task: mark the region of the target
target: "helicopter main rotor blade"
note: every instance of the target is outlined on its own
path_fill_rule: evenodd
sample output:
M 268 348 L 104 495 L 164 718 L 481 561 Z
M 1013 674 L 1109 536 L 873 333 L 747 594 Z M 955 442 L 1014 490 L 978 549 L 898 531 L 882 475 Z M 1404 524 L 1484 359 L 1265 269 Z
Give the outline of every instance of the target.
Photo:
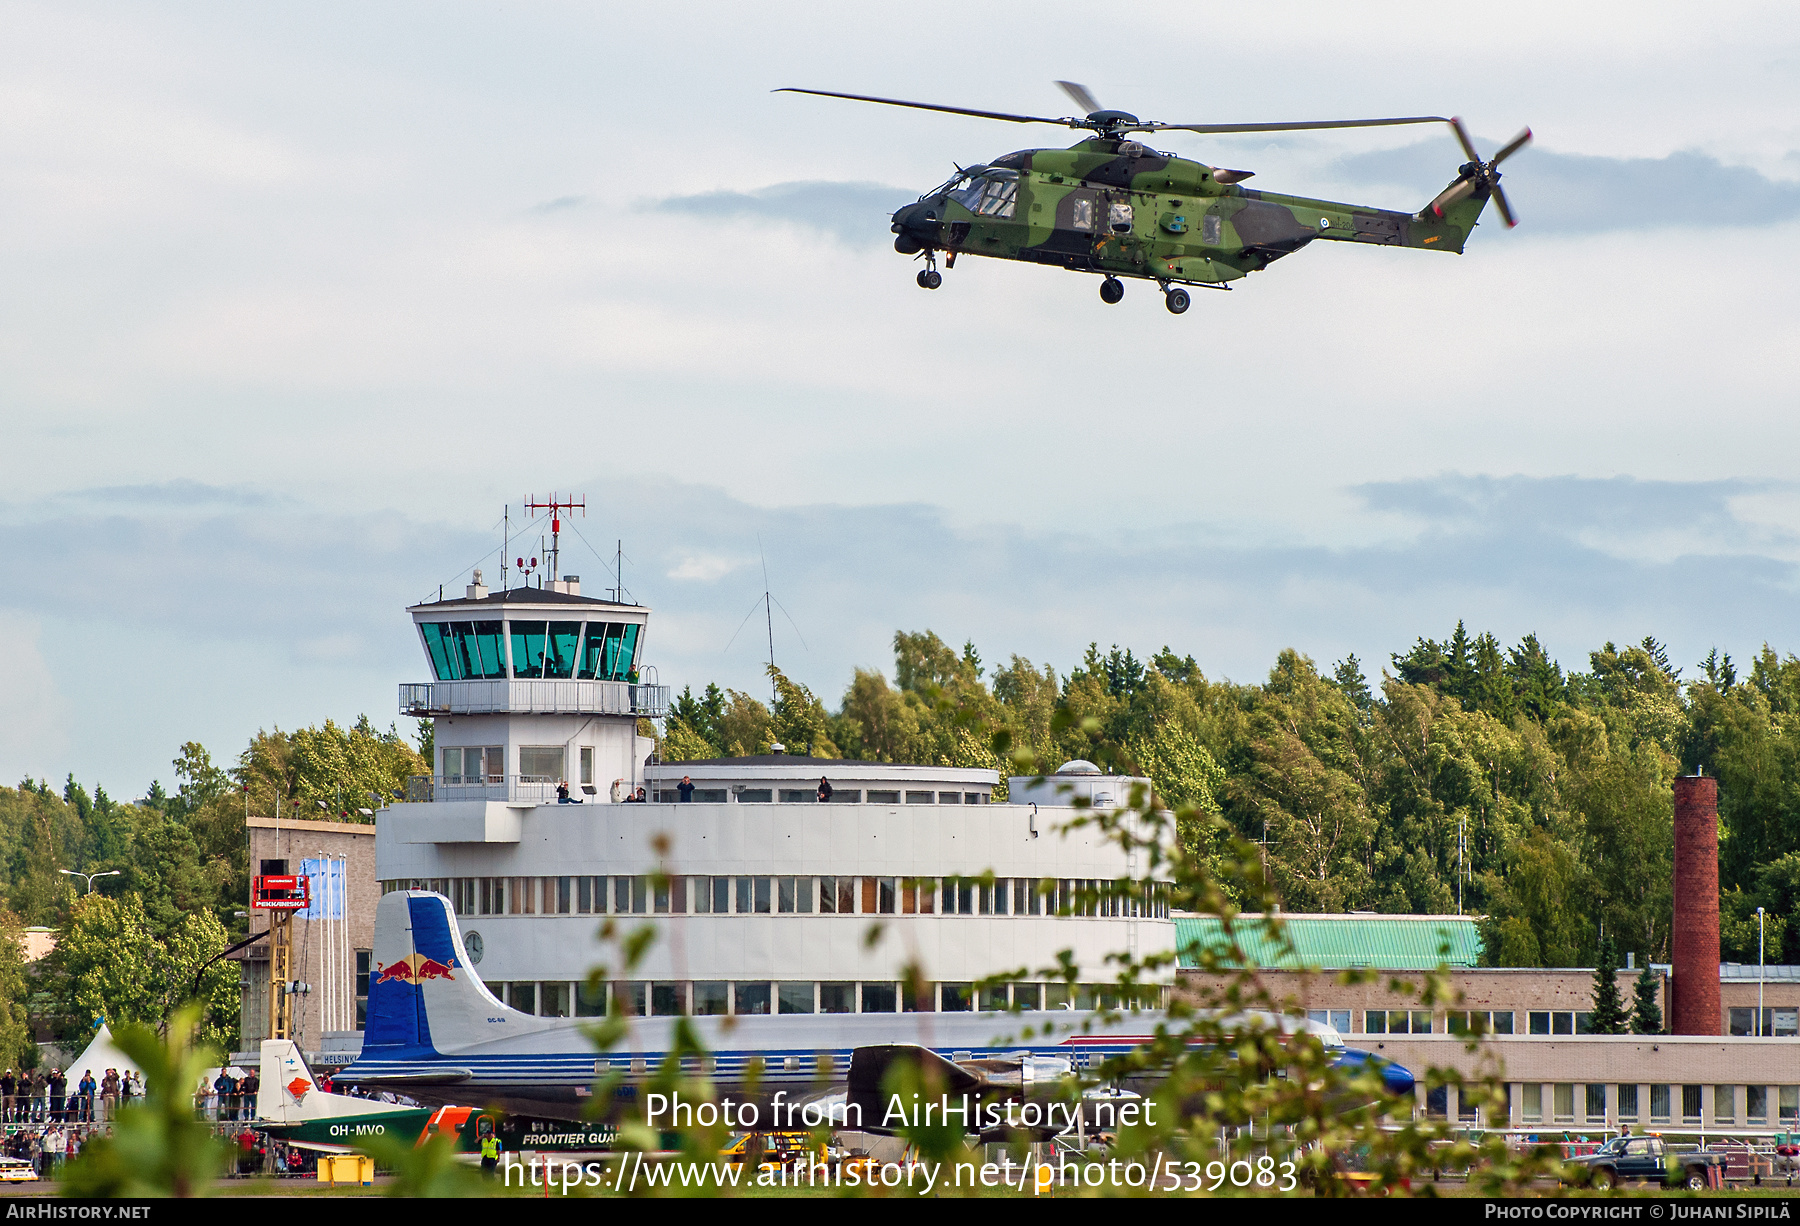
M 1531 130 L 1527 127 L 1510 142 L 1494 155 L 1490 165 L 1496 165 L 1507 158 L 1530 142 L 1534 138 Z
M 948 106 L 871 96 L 849 94 L 793 87 L 783 87 L 770 92 L 791 92 L 927 110 L 1022 123 L 1040 123 L 1067 126 L 1072 122 L 1068 119 L 1022 115 Z
M 1055 82 L 1076 105 L 1084 116 L 1104 109 L 1083 84 L 1067 81 L 1059 80 Z
M 1274 123 L 1225 124 L 1186 124 L 1146 123 L 1134 126 L 1142 130 L 1179 130 L 1202 133 L 1268 132 L 1373 127 L 1427 123 L 1454 122 L 1443 117 L 1433 116 L 1421 116 L 1339 121 L 1305 121 Z

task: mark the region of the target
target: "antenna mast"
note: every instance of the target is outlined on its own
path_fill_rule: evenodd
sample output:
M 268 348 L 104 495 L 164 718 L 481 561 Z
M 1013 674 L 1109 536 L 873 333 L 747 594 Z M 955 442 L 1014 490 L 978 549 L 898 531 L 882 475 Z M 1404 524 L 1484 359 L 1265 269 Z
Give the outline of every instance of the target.
M 774 676 L 775 664 L 772 629 L 772 603 L 766 564 L 766 554 L 763 554 L 759 538 L 759 548 L 765 579 L 765 590 L 763 602 L 765 607 L 769 652 L 769 660 L 771 672 L 772 703 L 779 703 L 779 690 Z
M 502 592 L 507 591 L 507 564 L 505 560 L 510 546 L 510 507 L 506 505 L 503 509 L 503 545 L 500 558 L 500 563 L 502 578 Z
M 534 495 L 528 495 L 524 505 L 534 518 L 539 511 L 547 512 L 551 518 L 551 545 L 547 552 L 551 582 L 555 582 L 559 577 L 558 567 L 560 520 L 562 514 L 578 511 L 585 517 L 585 495 L 578 502 L 572 495 L 561 499 L 553 492 L 546 501 L 537 501 Z

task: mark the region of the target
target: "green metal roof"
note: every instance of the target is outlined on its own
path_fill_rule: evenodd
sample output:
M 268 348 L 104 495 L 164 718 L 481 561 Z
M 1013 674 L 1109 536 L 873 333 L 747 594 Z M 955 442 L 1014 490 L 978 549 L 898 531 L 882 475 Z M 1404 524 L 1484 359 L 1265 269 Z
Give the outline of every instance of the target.
M 1243 914 L 1234 918 L 1232 928 L 1244 957 L 1257 969 L 1322 969 L 1430 970 L 1440 966 L 1478 966 L 1482 946 L 1475 917 L 1398 915 L 1320 915 L 1286 914 L 1275 917 L 1293 948 L 1285 950 L 1262 915 Z M 1200 951 L 1215 950 L 1222 958 L 1230 952 L 1222 921 L 1217 916 L 1177 916 L 1175 920 L 1181 967 L 1198 968 Z

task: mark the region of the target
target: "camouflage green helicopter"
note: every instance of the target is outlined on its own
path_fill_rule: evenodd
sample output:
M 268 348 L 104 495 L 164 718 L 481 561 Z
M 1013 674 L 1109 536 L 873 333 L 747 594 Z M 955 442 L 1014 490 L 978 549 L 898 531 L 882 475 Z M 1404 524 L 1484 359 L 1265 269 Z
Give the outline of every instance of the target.
M 1100 297 L 1110 305 L 1123 299 L 1123 276 L 1153 280 L 1163 290 L 1168 311 L 1180 315 L 1191 306 L 1186 286 L 1220 289 L 1319 239 L 1459 252 L 1491 197 L 1508 228 L 1517 223 L 1499 184 L 1499 164 L 1532 139 L 1527 128 L 1484 163 L 1459 119 L 1434 116 L 1276 123 L 1176 124 L 1142 121 L 1127 112 L 1102 108 L 1083 85 L 1058 81 L 1086 118 L 1029 116 L 800 88 L 776 90 L 886 104 L 1015 122 L 1055 124 L 1094 133 L 1068 149 L 1021 150 L 966 169 L 892 215 L 896 251 L 925 259 L 916 283 L 933 290 L 943 284 L 936 257 L 942 251 L 947 269 L 963 254 L 1033 262 L 1102 275 Z M 1447 122 L 1469 159 L 1451 183 L 1417 214 L 1257 191 L 1240 186 L 1254 172 L 1218 168 L 1152 150 L 1128 134 L 1169 130 L 1203 133 L 1267 132 L 1390 126 Z

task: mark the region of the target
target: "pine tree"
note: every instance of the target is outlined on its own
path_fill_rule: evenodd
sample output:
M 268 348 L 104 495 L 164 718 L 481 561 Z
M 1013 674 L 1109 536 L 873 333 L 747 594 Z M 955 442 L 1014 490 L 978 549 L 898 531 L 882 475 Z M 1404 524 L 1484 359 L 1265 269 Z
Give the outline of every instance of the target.
M 1658 979 L 1647 965 L 1637 980 L 1635 986 L 1635 1001 L 1631 1020 L 1632 1032 L 1639 1034 L 1661 1034 L 1663 1030 L 1663 1018 L 1658 1002 Z
M 1617 954 L 1613 943 L 1609 937 L 1601 941 L 1598 963 L 1596 967 L 1591 1032 L 1597 1034 L 1626 1034 L 1629 1016 L 1623 1005 L 1617 982 Z

